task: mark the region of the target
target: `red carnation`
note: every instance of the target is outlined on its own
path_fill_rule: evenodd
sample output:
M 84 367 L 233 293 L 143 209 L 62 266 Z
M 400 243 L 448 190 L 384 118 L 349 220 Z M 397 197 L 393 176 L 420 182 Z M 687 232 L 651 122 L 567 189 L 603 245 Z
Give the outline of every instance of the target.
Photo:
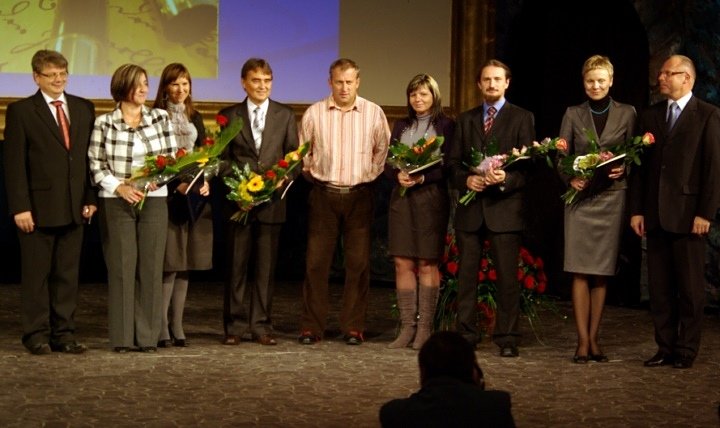
M 167 164 L 167 160 L 164 155 L 159 155 L 156 157 L 155 164 L 158 169 L 164 169 Z
M 458 264 L 455 262 L 451 261 L 447 263 L 446 268 L 449 273 L 453 275 L 454 275 L 457 273 L 458 269 Z
M 486 279 L 486 274 L 482 271 L 478 271 L 478 282 L 484 282 Z
M 517 277 L 518 281 L 522 281 L 525 276 L 525 273 L 523 269 L 519 268 L 517 272 Z
M 216 116 L 216 123 L 222 127 L 226 126 L 228 123 L 228 118 L 224 116 L 219 114 L 217 115 Z
M 450 253 L 454 255 L 458 255 L 459 253 L 459 249 L 457 245 L 454 244 L 450 246 Z
M 542 269 L 544 267 L 544 263 L 542 259 L 539 257 L 538 256 L 535 260 L 534 266 L 538 269 Z
M 282 168 L 286 168 L 290 165 L 289 164 L 286 160 L 282 159 L 278 161 L 278 166 Z
M 274 179 L 276 177 L 276 173 L 272 170 L 268 170 L 267 172 L 266 170 L 265 176 L 270 179 Z
M 178 149 L 175 155 L 176 159 L 178 159 L 186 155 L 187 154 L 185 150 L 186 149 L 181 148 L 179 149 Z
M 488 273 L 488 278 L 492 281 L 496 281 L 497 279 L 497 273 L 495 269 L 491 269 Z
M 203 145 L 208 146 L 212 146 L 215 142 L 213 138 L 208 136 L 203 141 Z
M 535 280 L 532 276 L 528 275 L 529 276 L 526 276 L 523 282 L 526 289 L 531 290 L 534 288 L 535 284 Z
M 481 269 L 486 270 L 487 270 L 488 266 L 489 266 L 489 262 L 487 258 L 482 258 L 480 264 Z

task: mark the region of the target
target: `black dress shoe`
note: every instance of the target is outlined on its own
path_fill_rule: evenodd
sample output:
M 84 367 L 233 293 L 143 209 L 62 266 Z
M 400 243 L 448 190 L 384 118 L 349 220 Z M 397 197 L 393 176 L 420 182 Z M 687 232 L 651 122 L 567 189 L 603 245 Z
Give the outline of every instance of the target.
M 157 348 L 153 346 L 144 346 L 139 348 L 139 351 L 145 353 L 153 353 L 157 352 Z
M 50 347 L 53 352 L 69 353 L 74 354 L 79 354 L 83 353 L 87 351 L 87 347 L 79 343 L 72 341 L 74 342 L 58 343 L 51 343 Z
M 501 346 L 500 355 L 502 357 L 518 357 L 519 353 L 518 348 L 514 345 L 506 345 L 502 347 Z
M 126 353 L 131 349 L 128 347 L 114 347 L 113 350 L 114 352 L 119 353 Z
M 683 356 L 676 356 L 674 359 L 673 364 L 673 368 L 684 369 L 691 368 L 694 362 L 694 358 L 693 357 Z
M 186 339 L 174 339 L 172 343 L 174 347 L 187 347 Z
M 159 348 L 168 348 L 172 346 L 173 346 L 173 341 L 172 341 L 169 339 L 162 339 L 158 341 L 157 346 Z
M 28 350 L 31 354 L 36 355 L 41 355 L 50 354 L 52 351 L 49 345 L 44 343 L 39 343 L 41 344 L 36 344 L 29 347 Z
M 648 360 L 644 361 L 644 367 L 656 367 L 665 365 L 669 365 L 673 364 L 673 359 L 672 355 L 666 354 L 662 352 L 658 351 L 653 357 Z

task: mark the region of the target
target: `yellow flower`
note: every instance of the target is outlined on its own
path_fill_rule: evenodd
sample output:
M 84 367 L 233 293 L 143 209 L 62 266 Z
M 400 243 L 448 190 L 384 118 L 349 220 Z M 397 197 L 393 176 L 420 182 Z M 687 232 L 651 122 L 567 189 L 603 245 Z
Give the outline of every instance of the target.
M 262 177 L 258 175 L 257 175 L 251 179 L 250 180 L 247 185 L 247 188 L 249 192 L 257 192 L 263 189 L 264 187 L 264 183 Z

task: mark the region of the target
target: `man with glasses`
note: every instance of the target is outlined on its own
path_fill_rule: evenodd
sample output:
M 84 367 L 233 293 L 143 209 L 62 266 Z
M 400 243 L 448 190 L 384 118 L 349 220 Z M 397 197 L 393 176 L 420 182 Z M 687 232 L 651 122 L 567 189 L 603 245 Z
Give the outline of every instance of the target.
M 4 169 L 9 210 L 17 227 L 21 253 L 21 314 L 23 331 L 22 342 L 29 352 L 36 355 L 54 352 L 83 353 L 87 348 L 75 340 L 74 314 L 77 304 L 79 262 L 83 237 L 82 221 L 89 221 L 96 210 L 96 196 L 89 185 L 87 159 L 88 144 L 95 117 L 94 106 L 90 101 L 64 93 L 68 76 L 66 58 L 58 52 L 40 49 L 32 58 L 33 78 L 39 89 L 34 95 L 8 105 L 6 116 L 4 155 Z
M 696 75 L 692 61 L 685 56 L 674 55 L 665 61 L 658 75 L 659 92 L 668 99 L 649 108 L 640 118 L 640 130 L 652 132 L 657 142 L 648 151 L 641 167 L 632 175 L 630 191 L 631 225 L 636 234 L 647 236 L 648 275 L 651 311 L 659 351 L 643 364 L 648 367 L 671 365 L 676 368 L 691 368 L 698 352 L 704 307 L 704 285 L 705 237 L 720 205 L 720 110 L 694 96 L 692 92 Z

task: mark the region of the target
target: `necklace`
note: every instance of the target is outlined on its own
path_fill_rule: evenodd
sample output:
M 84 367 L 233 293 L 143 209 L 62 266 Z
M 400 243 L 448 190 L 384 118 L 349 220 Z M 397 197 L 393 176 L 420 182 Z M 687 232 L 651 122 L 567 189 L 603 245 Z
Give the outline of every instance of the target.
M 596 115 L 601 115 L 605 113 L 609 110 L 610 105 L 609 102 L 605 109 L 601 110 L 602 111 L 597 111 L 590 107 L 591 112 Z

